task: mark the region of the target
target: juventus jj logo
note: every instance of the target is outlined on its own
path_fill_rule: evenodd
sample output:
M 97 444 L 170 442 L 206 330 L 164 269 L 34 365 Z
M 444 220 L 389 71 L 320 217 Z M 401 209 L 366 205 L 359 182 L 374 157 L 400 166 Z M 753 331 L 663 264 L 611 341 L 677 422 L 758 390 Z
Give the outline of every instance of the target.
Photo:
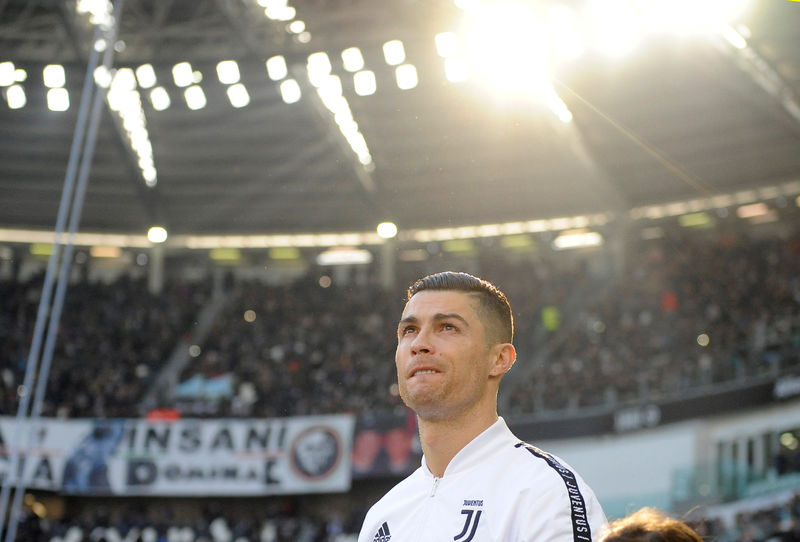
M 454 541 L 465 542 L 470 542 L 475 535 L 482 512 L 481 510 L 463 509 L 461 512 L 462 515 L 466 515 L 465 523 L 461 533 L 460 533 L 454 537 Z

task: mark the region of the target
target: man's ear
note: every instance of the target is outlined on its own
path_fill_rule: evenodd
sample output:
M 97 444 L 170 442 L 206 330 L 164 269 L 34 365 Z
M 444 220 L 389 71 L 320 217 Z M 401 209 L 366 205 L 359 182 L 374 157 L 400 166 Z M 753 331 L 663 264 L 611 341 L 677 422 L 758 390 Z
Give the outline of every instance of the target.
M 502 376 L 511 369 L 516 359 L 516 352 L 514 346 L 510 343 L 501 343 L 493 346 L 493 353 L 494 355 L 492 365 L 490 369 L 490 376 Z

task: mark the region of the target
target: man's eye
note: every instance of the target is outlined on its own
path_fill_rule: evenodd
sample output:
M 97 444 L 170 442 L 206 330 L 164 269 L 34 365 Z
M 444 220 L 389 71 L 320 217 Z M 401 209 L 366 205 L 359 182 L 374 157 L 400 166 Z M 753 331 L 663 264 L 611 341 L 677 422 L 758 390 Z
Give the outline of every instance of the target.
M 453 331 L 451 330 L 456 330 L 456 326 L 453 326 L 455 325 L 448 323 L 446 323 L 442 325 L 443 329 Z
M 414 332 L 416 328 L 409 326 L 404 328 L 403 328 L 401 332 L 404 335 Z

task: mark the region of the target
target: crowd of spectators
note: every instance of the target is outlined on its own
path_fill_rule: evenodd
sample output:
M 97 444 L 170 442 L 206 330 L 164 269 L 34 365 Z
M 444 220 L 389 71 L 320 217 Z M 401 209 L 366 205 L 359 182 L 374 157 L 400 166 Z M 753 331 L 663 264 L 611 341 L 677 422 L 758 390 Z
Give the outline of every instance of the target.
M 167 282 L 162 293 L 157 295 L 149 293 L 145 280 L 124 276 L 110 283 L 78 280 L 67 289 L 42 410 L 42 416 L 61 417 L 113 417 L 136 416 L 141 399 L 159 370 L 180 339 L 191 331 L 195 318 L 210 292 L 205 284 Z M 17 412 L 19 388 L 24 381 L 25 370 L 31 345 L 43 281 L 40 275 L 25 280 L 0 282 L 0 412 L 10 416 Z
M 181 502 L 173 504 L 162 500 L 156 504 L 149 502 L 101 505 L 92 504 L 58 519 L 43 519 L 27 509 L 18 527 L 17 540 L 28 542 L 252 542 L 355 542 L 364 511 L 353 505 L 334 511 L 317 506 L 312 510 L 301 510 L 294 498 L 277 499 L 255 506 L 250 502 L 227 503 L 224 509 L 216 502 L 200 504 Z
M 403 307 L 406 282 L 389 292 L 373 284 L 339 286 L 313 276 L 286 286 L 271 286 L 255 281 L 241 281 L 231 288 L 229 302 L 199 349 L 199 355 L 182 371 L 181 382 L 200 375 L 207 382 L 226 375 L 234 378 L 230 397 L 213 396 L 179 400 L 169 405 L 188 416 L 255 416 L 260 417 L 347 412 L 360 414 L 403 410 L 395 384 L 394 350 L 396 322 Z M 508 294 L 516 303 L 518 337 L 534 337 L 537 313 L 544 303 L 562 303 L 575 280 L 580 280 L 580 272 L 558 271 L 544 262 L 506 262 L 502 269 L 487 270 L 487 277 L 498 276 L 498 283 L 508 283 Z
M 705 540 L 716 542 L 760 542 L 764 541 L 793 542 L 800 540 L 800 491 L 788 499 L 769 505 L 761 505 L 757 502 L 747 504 L 728 521 L 718 514 L 703 514 L 702 510 L 693 511 L 692 515 L 695 519 L 688 522 L 701 536 Z
M 755 239 L 734 235 L 710 238 L 686 234 L 627 246 L 627 265 L 619 277 L 603 280 L 591 276 L 577 258 L 484 258 L 473 271 L 495 282 L 508 293 L 515 310 L 518 363 L 501 391 L 509 397 L 507 416 L 673 398 L 706 387 L 784 371 L 798 365 L 800 349 L 800 237 Z M 359 414 L 400 411 L 393 360 L 395 322 L 402 309 L 405 281 L 389 292 L 368 281 L 339 284 L 318 272 L 286 285 L 270 285 L 254 280 L 231 280 L 224 305 L 205 338 L 191 347 L 192 356 L 180 375 L 180 382 L 199 376 L 208 381 L 225 376 L 230 382 L 229 391 L 212 396 L 162 396 L 157 407 L 177 409 L 182 415 L 264 417 L 349 412 Z M 187 346 L 199 312 L 212 295 L 211 284 L 169 281 L 159 295 L 150 295 L 143 281 L 124 277 L 112 283 L 80 281 L 69 287 L 42 414 L 65 417 L 141 417 L 143 396 L 174 348 Z M 0 282 L 0 405 L 5 413 L 15 412 L 35 319 L 42 279 L 35 278 L 20 282 Z
M 180 400 L 173 405 L 187 415 L 268 417 L 343 412 L 358 412 L 390 408 L 398 401 L 387 392 L 394 373 L 393 359 L 394 323 L 388 316 L 399 303 L 390 294 L 370 285 L 345 287 L 321 286 L 318 281 L 308 278 L 286 286 L 271 286 L 255 281 L 241 281 L 228 294 L 230 298 L 223 313 L 218 316 L 198 354 L 183 371 L 182 382 L 198 374 L 209 381 L 226 374 L 233 377 L 232 396 Z
M 739 382 L 759 376 L 774 375 L 797 366 L 800 359 L 800 237 L 755 239 L 731 235 L 713 239 L 686 235 L 630 247 L 625 274 L 575 315 L 543 347 L 547 354 L 537 359 L 527 376 L 514 382 L 510 404 L 515 414 L 603 405 L 613 405 L 628 401 L 654 401 L 675 397 L 722 383 Z
M 509 416 L 675 398 L 723 383 L 741 382 L 757 376 L 774 376 L 798 365 L 800 358 L 800 238 L 758 240 L 732 235 L 711 239 L 688 235 L 629 246 L 626 270 L 616 279 L 593 282 L 579 264 L 561 262 L 488 260 L 480 273 L 504 288 L 514 304 L 518 363 L 501 392 L 509 395 Z M 283 288 L 251 282 L 240 284 L 224 317 L 219 319 L 199 356 L 183 373 L 183 380 L 195 375 L 233 375 L 235 383 L 229 400 L 216 398 L 178 404 L 193 414 L 261 416 L 390 410 L 400 405 L 394 385 L 394 323 L 402 307 L 402 289 L 388 293 L 372 286 L 322 287 L 311 279 Z M 579 297 L 578 308 L 570 312 L 569 303 Z
M 298 510 L 291 498 L 265 507 L 242 506 L 237 509 L 222 510 L 216 505 L 204 505 L 178 511 L 173 506 L 162 504 L 121 504 L 115 507 L 90 507 L 88 512 L 60 519 L 42 519 L 28 510 L 20 524 L 17 539 L 29 542 L 122 542 L 355 542 L 364 511 L 354 506 L 337 512 Z M 705 540 L 712 542 L 794 542 L 800 540 L 800 492 L 767 506 L 756 501 L 740 505 L 740 510 L 729 518 L 717 512 L 709 513 L 701 508 L 693 510 L 686 516 L 686 521 Z

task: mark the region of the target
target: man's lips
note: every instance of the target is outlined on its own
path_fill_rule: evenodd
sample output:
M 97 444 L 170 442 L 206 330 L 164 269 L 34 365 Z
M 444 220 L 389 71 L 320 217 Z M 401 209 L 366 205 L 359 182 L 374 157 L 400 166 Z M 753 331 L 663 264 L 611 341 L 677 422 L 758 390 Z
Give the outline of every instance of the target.
M 413 369 L 409 373 L 409 379 L 419 375 L 436 374 L 442 372 L 432 367 L 418 367 Z

